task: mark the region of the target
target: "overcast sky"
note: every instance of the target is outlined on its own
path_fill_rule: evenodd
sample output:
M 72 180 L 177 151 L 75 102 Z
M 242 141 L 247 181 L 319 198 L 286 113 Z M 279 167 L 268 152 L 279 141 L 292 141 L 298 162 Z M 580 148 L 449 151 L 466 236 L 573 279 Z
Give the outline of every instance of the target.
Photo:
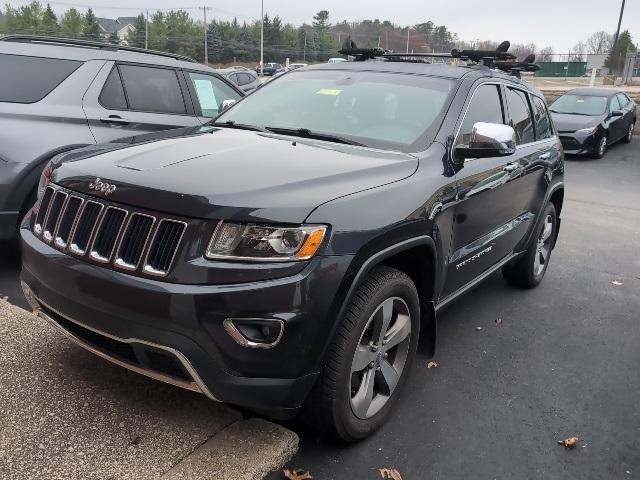
M 280 15 L 284 21 L 298 25 L 311 22 L 313 14 L 322 9 L 330 11 L 330 21 L 373 19 L 387 19 L 399 25 L 411 25 L 429 20 L 446 26 L 464 40 L 485 39 L 502 40 L 507 39 L 514 43 L 534 43 L 540 48 L 551 45 L 557 53 L 566 52 L 578 42 L 598 30 L 616 31 L 621 0 L 502 0 L 457 0 L 453 1 L 413 0 L 372 1 L 366 0 L 264 0 L 266 13 L 271 16 Z M 51 3 L 57 12 L 72 6 L 81 8 L 85 5 L 92 5 L 98 16 L 111 17 L 135 15 L 142 9 L 176 8 L 195 7 L 198 3 L 213 7 L 207 14 L 216 18 L 229 19 L 237 16 L 240 21 L 258 19 L 260 15 L 260 0 L 63 0 Z M 627 0 L 622 29 L 629 29 L 637 44 L 640 39 L 640 0 Z M 8 0 L 9 5 L 18 6 L 29 2 L 20 0 Z M 192 16 L 201 15 L 196 8 L 191 8 Z

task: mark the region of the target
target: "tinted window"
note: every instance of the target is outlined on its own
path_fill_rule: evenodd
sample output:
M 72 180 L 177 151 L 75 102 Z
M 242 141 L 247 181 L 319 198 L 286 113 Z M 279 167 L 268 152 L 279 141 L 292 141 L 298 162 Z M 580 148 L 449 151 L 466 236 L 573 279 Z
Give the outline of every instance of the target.
M 33 103 L 43 99 L 47 95 L 83 63 L 76 61 L 35 57 L 0 54 L 0 102 L 27 103 Z
M 274 82 L 269 82 L 220 117 L 218 121 L 228 121 L 265 127 L 296 129 L 306 128 L 316 133 L 323 133 L 335 135 L 380 148 L 407 149 L 427 133 L 438 127 L 436 120 L 442 113 L 454 83 L 447 79 L 378 72 L 325 70 L 302 71 L 298 70 L 284 75 Z
M 120 76 L 116 67 L 114 67 L 110 73 L 99 97 L 100 104 L 109 109 L 126 110 L 127 106 L 126 99 Z
M 535 137 L 529 104 L 527 98 L 527 94 L 523 91 L 510 88 L 507 88 L 507 96 L 512 126 L 516 132 L 516 140 L 517 146 L 535 141 Z
M 223 81 L 215 76 L 191 72 L 188 72 L 188 76 L 196 93 L 198 103 L 203 116 L 208 117 L 215 117 L 219 112 L 219 107 L 225 100 L 230 99 L 237 100 L 241 97 L 237 92 Z
M 238 73 L 237 75 L 238 81 L 238 85 L 246 85 L 252 83 L 254 79 L 250 74 L 244 73 Z
M 621 107 L 623 108 L 627 106 L 629 102 L 628 98 L 623 94 L 618 94 L 617 97 Z
M 474 124 L 480 122 L 504 124 L 503 108 L 499 86 L 495 85 L 481 85 L 475 92 L 469 106 L 465 117 L 462 124 L 458 138 L 458 144 L 468 144 L 471 136 Z
M 540 140 L 552 137 L 553 133 L 545 102 L 538 97 L 532 96 L 534 112 L 534 117 L 537 139 Z
M 151 112 L 182 114 L 186 113 L 184 102 L 176 72 L 172 70 L 148 67 L 125 65 L 121 65 L 120 69 L 128 100 L 130 109 Z

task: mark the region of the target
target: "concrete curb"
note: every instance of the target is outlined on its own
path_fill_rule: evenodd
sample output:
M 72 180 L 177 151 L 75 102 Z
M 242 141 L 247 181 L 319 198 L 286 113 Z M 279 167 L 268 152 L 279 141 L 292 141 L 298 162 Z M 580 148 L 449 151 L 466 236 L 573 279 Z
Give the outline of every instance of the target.
M 124 480 L 157 479 L 170 480 L 181 479 L 257 479 L 284 464 L 297 451 L 298 439 L 296 434 L 280 426 L 261 419 L 244 420 L 240 412 L 226 405 L 210 401 L 206 397 L 158 382 L 113 365 L 81 349 L 36 316 L 3 300 L 0 295 L 0 480 L 78 480 L 101 479 Z
M 294 432 L 262 419 L 255 418 L 234 423 L 215 436 L 211 438 L 163 476 L 159 480 L 256 480 L 261 479 L 270 472 L 283 466 L 297 452 L 299 441 L 298 437 Z

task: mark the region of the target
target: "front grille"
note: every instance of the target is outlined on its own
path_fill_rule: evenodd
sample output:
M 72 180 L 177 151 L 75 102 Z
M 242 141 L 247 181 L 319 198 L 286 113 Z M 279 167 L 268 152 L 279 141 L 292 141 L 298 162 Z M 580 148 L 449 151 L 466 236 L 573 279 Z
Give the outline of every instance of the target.
M 560 137 L 561 142 L 564 149 L 571 150 L 577 150 L 581 148 L 581 146 L 578 141 L 572 138 L 568 137 Z
M 86 197 L 50 184 L 45 191 L 36 217 L 33 232 L 49 243 L 54 239 L 53 245 L 60 250 L 104 264 L 109 264 L 117 268 L 133 272 L 138 270 L 149 275 L 164 276 L 168 274 L 187 226 L 185 222 L 167 218 L 160 218 L 94 198 Z
M 176 250 L 185 229 L 185 223 L 163 220 L 160 223 L 152 242 L 145 267 L 145 272 L 156 275 L 167 271 L 172 262 Z

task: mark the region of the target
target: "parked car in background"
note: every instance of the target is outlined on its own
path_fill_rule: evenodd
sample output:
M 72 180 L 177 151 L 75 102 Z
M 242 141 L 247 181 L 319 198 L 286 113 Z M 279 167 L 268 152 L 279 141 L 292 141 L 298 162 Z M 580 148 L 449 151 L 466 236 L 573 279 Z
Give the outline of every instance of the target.
M 240 99 L 244 94 L 239 88 L 210 68 L 182 56 L 87 41 L 18 35 L 1 38 L 0 50 L 0 241 L 16 236 L 19 220 L 35 202 L 38 180 L 44 166 L 57 154 L 91 144 L 106 142 L 122 137 L 168 129 L 204 124 L 217 115 L 224 101 Z
M 254 91 L 262 85 L 261 81 L 258 74 L 250 70 L 242 68 L 243 69 L 235 68 L 230 68 L 226 69 L 219 69 L 215 71 L 225 77 L 239 87 L 244 93 L 250 93 Z
M 336 63 L 347 62 L 347 59 L 339 57 L 335 57 L 337 58 L 330 58 L 327 63 L 332 64 L 332 63 Z
M 308 64 L 306 63 L 293 63 L 289 64 L 289 70 L 293 70 L 304 67 L 308 66 Z
M 624 92 L 614 89 L 592 88 L 578 88 L 565 93 L 552 103 L 550 110 L 564 148 L 565 153 L 573 155 L 587 155 L 602 159 L 609 145 L 619 141 L 629 143 L 632 139 L 637 117 L 635 102 Z
M 284 72 L 285 70 L 281 64 L 277 63 L 269 62 L 271 63 L 264 63 L 262 69 L 261 69 L 259 64 L 256 68 L 256 73 L 260 74 L 262 70 L 262 72 L 265 76 L 273 76 L 280 72 Z

